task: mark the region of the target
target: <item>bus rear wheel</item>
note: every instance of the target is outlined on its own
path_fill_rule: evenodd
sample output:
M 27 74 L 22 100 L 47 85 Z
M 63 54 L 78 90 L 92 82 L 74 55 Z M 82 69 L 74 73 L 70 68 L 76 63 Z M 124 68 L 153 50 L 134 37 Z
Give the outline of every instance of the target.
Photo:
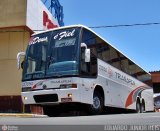
M 94 92 L 93 99 L 93 104 L 88 106 L 88 113 L 92 115 L 98 115 L 102 113 L 104 109 L 104 99 L 100 93 L 98 92 Z
M 136 113 L 141 113 L 141 105 L 139 101 L 137 101 L 136 104 Z
M 140 111 L 142 113 L 146 112 L 145 111 L 145 105 L 142 101 Z

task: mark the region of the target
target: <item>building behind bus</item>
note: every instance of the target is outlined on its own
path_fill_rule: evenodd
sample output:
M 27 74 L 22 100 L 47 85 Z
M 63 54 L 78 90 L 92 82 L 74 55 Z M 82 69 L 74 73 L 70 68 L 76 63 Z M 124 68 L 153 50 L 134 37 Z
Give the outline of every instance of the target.
M 44 30 L 52 28 L 55 28 L 60 26 L 57 19 L 55 19 L 41 0 L 1 0 L 0 3 L 0 73 L 0 84 L 1 82 L 0 89 L 0 112 L 19 112 L 30 111 L 30 108 L 25 108 L 21 100 L 21 84 L 22 70 L 17 71 L 17 64 L 16 57 L 17 53 L 21 51 L 25 51 L 31 36 L 35 31 Z M 39 111 L 39 108 L 31 107 L 33 108 L 41 113 L 41 110 Z

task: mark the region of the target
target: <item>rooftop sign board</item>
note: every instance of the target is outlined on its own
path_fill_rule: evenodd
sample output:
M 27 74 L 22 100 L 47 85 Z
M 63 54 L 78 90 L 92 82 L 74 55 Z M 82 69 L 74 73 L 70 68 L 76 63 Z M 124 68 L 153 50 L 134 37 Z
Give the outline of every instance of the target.
M 30 29 L 35 30 L 42 30 L 54 28 L 58 27 L 59 25 L 57 21 L 52 15 L 41 1 L 42 0 L 27 0 L 27 17 L 26 24 Z
M 12 0 L 8 1 L 8 0 L 6 1 L 0 1 L 0 21 L 0 28 L 17 27 L 21 27 L 25 26 L 29 28 L 34 31 L 35 30 L 44 30 L 54 28 L 59 26 L 58 22 L 52 15 L 48 10 L 41 0 Z

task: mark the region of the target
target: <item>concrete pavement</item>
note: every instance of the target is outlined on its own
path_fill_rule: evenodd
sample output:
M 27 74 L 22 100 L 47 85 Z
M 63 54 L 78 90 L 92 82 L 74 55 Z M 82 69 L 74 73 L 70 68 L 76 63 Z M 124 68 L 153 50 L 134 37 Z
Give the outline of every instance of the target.
M 45 115 L 34 114 L 26 113 L 0 113 L 0 117 L 22 117 L 27 118 L 25 117 L 30 118 L 37 117 L 35 118 L 40 117 L 48 117 Z

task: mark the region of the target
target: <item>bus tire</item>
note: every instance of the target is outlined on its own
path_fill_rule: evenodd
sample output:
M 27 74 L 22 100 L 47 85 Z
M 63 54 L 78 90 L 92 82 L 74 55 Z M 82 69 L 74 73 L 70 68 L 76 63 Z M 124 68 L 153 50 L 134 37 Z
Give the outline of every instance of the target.
M 141 103 L 140 112 L 143 113 L 145 112 L 145 103 L 143 102 Z
M 141 105 L 139 101 L 137 101 L 136 104 L 136 113 L 141 113 Z
M 44 115 L 46 115 L 50 117 L 55 117 L 59 116 L 61 112 L 60 113 L 60 109 L 56 106 L 43 106 L 43 111 Z
M 100 93 L 96 91 L 95 91 L 93 95 L 93 104 L 88 106 L 90 107 L 87 109 L 89 109 L 88 112 L 89 114 L 94 115 L 98 115 L 102 113 L 104 109 L 104 99 Z

